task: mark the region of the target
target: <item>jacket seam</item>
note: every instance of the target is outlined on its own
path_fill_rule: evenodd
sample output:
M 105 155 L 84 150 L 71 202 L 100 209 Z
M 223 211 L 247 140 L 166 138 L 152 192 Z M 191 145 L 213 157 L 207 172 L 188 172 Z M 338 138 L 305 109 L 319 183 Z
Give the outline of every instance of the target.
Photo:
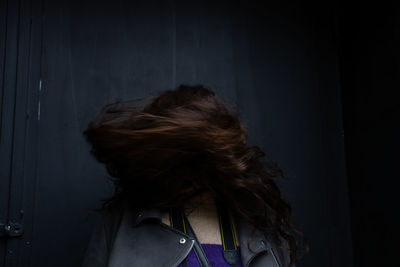
M 247 267 L 249 267 L 251 263 L 256 257 L 260 255 L 264 252 L 268 252 L 268 249 L 264 248 L 263 250 L 259 251 L 258 252 L 253 254 L 248 260 L 246 266 Z M 261 247 L 263 246 L 261 245 L 259 245 L 257 249 L 255 250 L 257 250 Z

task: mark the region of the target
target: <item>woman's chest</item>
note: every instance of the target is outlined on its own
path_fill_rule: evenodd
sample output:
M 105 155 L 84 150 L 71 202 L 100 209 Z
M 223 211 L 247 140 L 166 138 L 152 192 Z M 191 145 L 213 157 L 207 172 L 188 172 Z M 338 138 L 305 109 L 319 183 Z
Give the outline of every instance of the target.
M 221 231 L 219 222 L 218 215 L 214 210 L 197 210 L 187 215 L 188 220 L 194 231 L 198 239 L 201 244 L 217 244 L 222 245 Z M 162 215 L 162 222 L 167 225 L 171 227 L 170 215 L 166 212 L 162 212 L 161 217 Z M 236 228 L 233 224 L 234 231 L 235 233 L 236 243 L 238 243 Z

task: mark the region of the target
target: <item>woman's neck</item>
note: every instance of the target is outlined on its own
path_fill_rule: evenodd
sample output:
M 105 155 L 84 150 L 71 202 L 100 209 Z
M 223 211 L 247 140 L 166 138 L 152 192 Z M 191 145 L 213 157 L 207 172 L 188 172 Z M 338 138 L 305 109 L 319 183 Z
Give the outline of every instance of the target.
M 190 223 L 200 243 L 217 244 L 222 244 L 220 233 L 218 217 L 217 208 L 214 198 L 208 193 L 204 193 L 204 194 L 194 197 L 191 202 L 187 205 L 185 205 L 185 212 Z M 168 213 L 165 212 L 162 219 L 165 224 L 170 225 L 169 217 Z
M 210 211 L 214 212 L 216 208 L 216 204 L 214 199 L 210 193 L 206 192 L 200 195 L 193 198 L 192 199 L 189 203 L 185 205 L 185 211 L 189 213 L 197 211 L 198 212 L 210 212 Z
M 192 199 L 191 203 L 185 209 L 189 222 L 191 225 L 198 238 L 200 243 L 221 244 L 221 238 L 220 236 L 218 219 L 217 208 L 214 200 L 209 193 L 205 193 Z

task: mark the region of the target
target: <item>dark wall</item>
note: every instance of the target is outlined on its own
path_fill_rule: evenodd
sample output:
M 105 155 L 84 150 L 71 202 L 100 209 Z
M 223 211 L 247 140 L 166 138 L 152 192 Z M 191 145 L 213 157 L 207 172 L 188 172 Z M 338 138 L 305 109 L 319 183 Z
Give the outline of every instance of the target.
M 21 222 L 24 228 L 24 236 L 0 240 L 0 258 L 7 266 L 79 266 L 96 216 L 90 209 L 100 206 L 100 199 L 111 194 L 113 186 L 105 180 L 106 170 L 92 158 L 81 134 L 88 122 L 103 104 L 112 98 L 144 97 L 159 91 L 176 87 L 179 83 L 196 84 L 201 83 L 213 89 L 224 99 L 238 108 L 249 133 L 249 143 L 258 145 L 281 166 L 289 179 L 281 182 L 282 191 L 292 203 L 295 214 L 294 222 L 311 241 L 311 253 L 297 266 L 352 266 L 352 251 L 348 205 L 348 194 L 344 160 L 338 64 L 335 35 L 334 11 L 329 3 L 314 4 L 296 1 L 278 1 L 262 5 L 254 1 L 126 1 L 118 0 L 105 3 L 87 1 L 53 1 L 33 2 L 25 0 L 20 4 L 9 1 L 2 6 L 1 36 L 5 37 L 1 44 L 2 62 L 1 140 L 0 219 Z
M 352 229 L 354 244 L 354 252 L 356 266 L 368 267 L 377 266 L 399 266 L 399 261 L 395 257 L 400 249 L 398 241 L 400 237 L 398 209 L 398 181 L 400 121 L 400 107 L 398 93 L 400 86 L 400 55 L 399 51 L 400 43 L 400 7 L 393 1 L 387 1 L 371 3 L 354 1 L 352 4 L 342 1 L 338 19 L 341 38 L 340 50 L 341 84 L 343 95 L 346 149 L 351 206 Z

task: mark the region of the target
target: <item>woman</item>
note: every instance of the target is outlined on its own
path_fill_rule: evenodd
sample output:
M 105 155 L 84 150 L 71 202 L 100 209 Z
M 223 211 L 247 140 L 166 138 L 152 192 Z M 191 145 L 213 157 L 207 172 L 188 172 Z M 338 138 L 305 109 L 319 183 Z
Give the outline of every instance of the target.
M 147 98 L 144 104 L 123 106 L 127 101 L 106 105 L 83 133 L 92 146 L 91 152 L 99 162 L 104 163 L 110 176 L 114 179 L 116 190 L 114 196 L 103 204 L 102 219 L 93 231 L 83 264 L 85 267 L 94 266 L 153 266 L 247 266 L 254 267 L 263 266 L 272 267 L 295 266 L 299 249 L 295 230 L 290 223 L 291 209 L 289 203 L 283 199 L 274 180 L 283 173 L 270 161 L 260 159 L 264 154 L 259 147 L 246 145 L 247 132 L 235 109 L 225 103 L 210 89 L 200 86 L 180 85 L 177 89 L 164 91 L 156 96 Z

